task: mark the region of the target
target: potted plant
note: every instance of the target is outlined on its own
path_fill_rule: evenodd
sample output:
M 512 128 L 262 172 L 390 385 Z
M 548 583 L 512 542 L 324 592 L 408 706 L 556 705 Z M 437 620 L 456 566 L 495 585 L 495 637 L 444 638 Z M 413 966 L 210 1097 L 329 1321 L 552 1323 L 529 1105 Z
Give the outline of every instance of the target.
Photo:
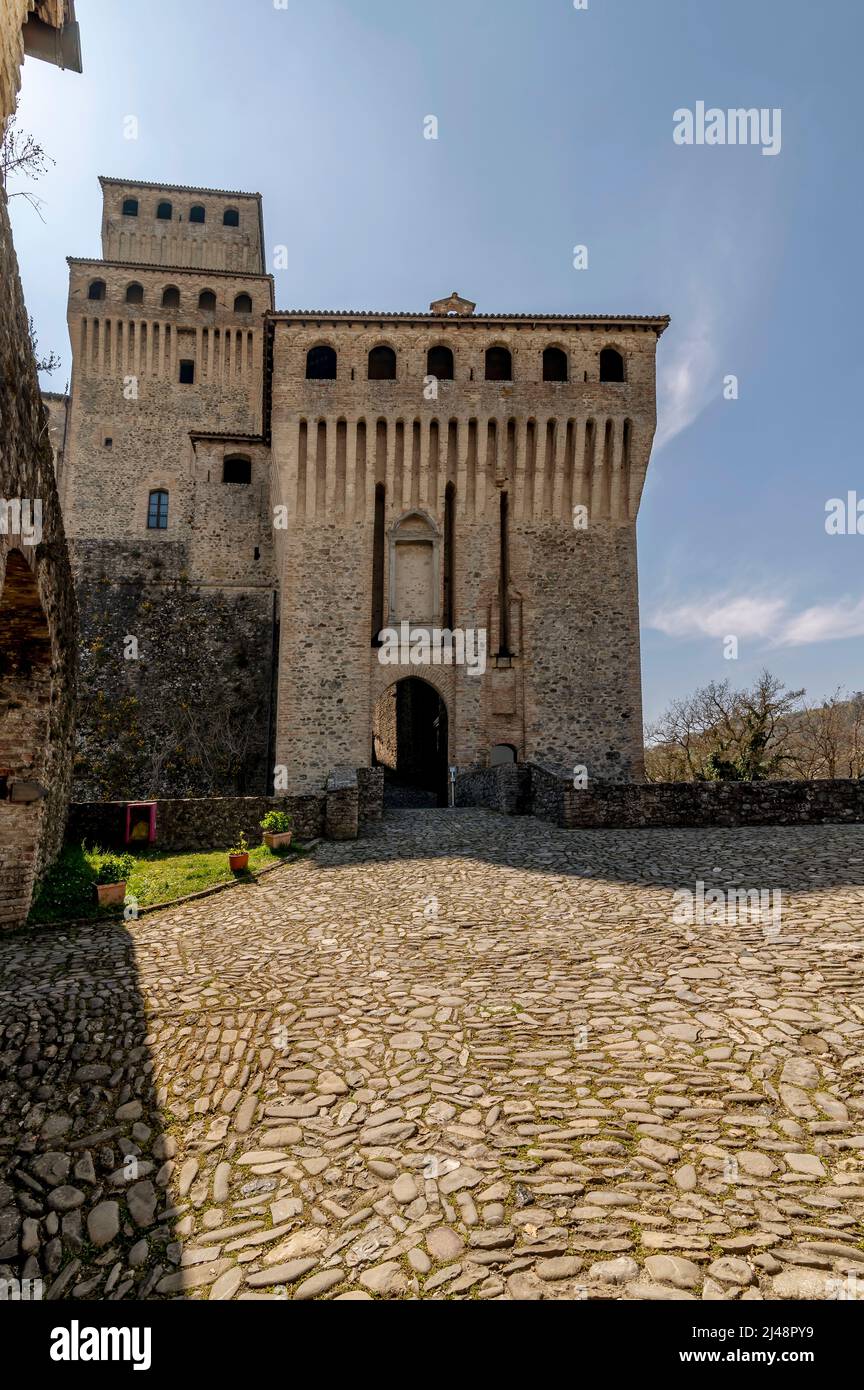
M 228 857 L 230 870 L 235 873 L 243 871 L 247 869 L 249 857 L 247 840 L 245 834 L 241 831 L 238 835 L 235 844 L 229 851 Z
M 273 810 L 266 813 L 260 822 L 264 842 L 272 852 L 286 848 L 291 845 L 293 819 L 287 812 Z
M 100 853 L 93 864 L 96 873 L 95 884 L 96 894 L 99 907 L 124 903 L 126 891 L 126 882 L 134 867 L 134 857 L 130 854 L 116 854 L 110 853 Z

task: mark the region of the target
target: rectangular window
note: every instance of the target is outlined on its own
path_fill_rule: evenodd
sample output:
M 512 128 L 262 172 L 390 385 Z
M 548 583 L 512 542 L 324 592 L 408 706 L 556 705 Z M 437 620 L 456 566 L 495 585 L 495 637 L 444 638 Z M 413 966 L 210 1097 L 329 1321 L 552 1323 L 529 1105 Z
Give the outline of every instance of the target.
M 167 529 L 168 511 L 168 492 L 160 490 L 151 492 L 149 497 L 147 529 Z
M 179 366 L 179 382 L 182 384 L 193 384 L 195 379 L 195 364 L 193 360 L 187 359 L 181 359 Z

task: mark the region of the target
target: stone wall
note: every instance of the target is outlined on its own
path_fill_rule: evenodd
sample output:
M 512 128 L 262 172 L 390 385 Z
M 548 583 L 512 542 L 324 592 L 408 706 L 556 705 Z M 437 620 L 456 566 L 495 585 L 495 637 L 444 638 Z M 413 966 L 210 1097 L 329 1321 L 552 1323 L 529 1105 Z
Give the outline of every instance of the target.
M 0 504 L 3 513 L 0 522 L 0 927 L 16 926 L 27 917 L 33 888 L 61 845 L 70 785 L 76 657 L 77 617 L 69 562 L 54 475 L 53 456 L 35 365 L 4 195 L 0 190 Z M 30 528 L 15 520 L 14 505 L 29 512 Z M 35 800 L 19 801 L 21 795 L 36 796 Z M 9 45 L 4 20 L 3 43 Z
M 381 767 L 370 768 L 362 767 L 357 769 L 358 793 L 358 816 L 360 826 L 380 821 L 383 815 L 384 771 Z
M 622 785 L 606 784 L 579 790 L 574 788 L 572 773 L 535 764 L 521 767 L 506 766 L 461 772 L 457 778 L 456 805 L 484 805 L 513 815 L 521 810 L 565 828 L 638 828 L 781 825 L 864 822 L 864 780 L 848 779 L 797 781 L 670 783 Z M 519 794 L 514 793 L 514 778 L 518 780 Z
M 261 843 L 260 820 L 268 810 L 287 810 L 294 819 L 294 836 L 301 841 L 323 834 L 325 818 L 325 795 L 315 795 L 283 798 L 263 797 L 199 799 L 166 799 L 157 801 L 156 848 L 178 852 L 229 848 L 242 830 L 251 846 Z M 73 803 L 70 810 L 67 838 L 74 843 L 84 841 L 87 845 L 116 848 L 124 844 L 126 817 L 126 802 L 98 802 L 94 803 Z
M 20 82 L 20 71 L 24 55 L 22 28 L 29 11 L 33 8 L 34 0 L 4 0 L 0 10 L 0 134 L 6 119 L 14 111 Z
M 474 769 L 458 774 L 455 787 L 455 804 L 460 807 L 478 805 L 510 815 L 523 814 L 527 812 L 530 794 L 531 769 L 525 764 L 509 764 L 490 768 Z

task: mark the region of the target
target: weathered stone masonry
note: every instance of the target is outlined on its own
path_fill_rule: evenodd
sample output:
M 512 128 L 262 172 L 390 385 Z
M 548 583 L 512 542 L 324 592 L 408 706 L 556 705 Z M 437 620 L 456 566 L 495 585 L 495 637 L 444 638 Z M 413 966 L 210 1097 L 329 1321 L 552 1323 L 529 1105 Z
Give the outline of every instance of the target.
M 0 928 L 17 926 L 26 918 L 34 886 L 59 849 L 65 822 L 70 782 L 77 635 L 75 598 L 55 481 L 47 418 L 42 403 L 5 199 L 0 190 L 0 522 Z M 45 30 L 71 12 L 63 3 L 31 4 L 5 2 L 0 15 L 0 133 L 14 105 L 23 48 L 22 25 L 29 12 Z
M 80 797 L 120 795 L 120 762 L 131 759 L 139 795 L 323 790 L 334 769 L 369 768 L 382 758 L 398 777 L 399 750 L 435 744 L 438 780 L 448 764 L 485 766 L 502 746 L 515 759 L 587 765 L 594 776 L 621 783 L 643 776 L 635 525 L 655 427 L 655 351 L 667 318 L 575 315 L 478 315 L 456 295 L 419 314 L 274 310 L 262 252 L 259 196 L 103 179 L 102 261 L 70 258 L 69 323 L 75 367 L 62 455 L 62 494 L 82 610 L 84 683 L 77 788 Z M 443 627 L 483 633 L 486 670 L 478 675 L 459 664 L 382 665 L 379 633 L 406 621 L 411 634 Z M 207 724 L 226 731 L 226 757 L 189 734 Z M 394 684 L 421 680 L 432 697 L 392 699 Z M 165 496 L 165 525 L 147 525 L 153 497 Z M 123 656 L 126 638 L 137 638 L 139 656 Z M 183 652 L 184 662 L 159 654 L 164 645 Z

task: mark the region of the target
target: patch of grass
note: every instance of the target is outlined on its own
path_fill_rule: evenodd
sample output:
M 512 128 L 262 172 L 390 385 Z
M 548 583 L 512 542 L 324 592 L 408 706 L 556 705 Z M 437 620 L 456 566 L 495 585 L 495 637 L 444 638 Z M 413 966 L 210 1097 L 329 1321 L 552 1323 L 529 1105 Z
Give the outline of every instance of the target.
M 127 900 L 134 897 L 140 908 L 175 899 L 239 878 L 251 881 L 252 874 L 269 865 L 297 856 L 291 852 L 273 853 L 263 844 L 250 849 L 248 871 L 235 875 L 230 871 L 226 849 L 189 853 L 172 853 L 150 850 L 132 857 L 133 867 L 127 880 Z M 29 916 L 30 924 L 41 924 L 80 918 L 96 918 L 117 913 L 117 908 L 98 910 L 94 891 L 100 859 L 99 851 L 87 851 L 81 846 L 67 845 L 45 877 Z

